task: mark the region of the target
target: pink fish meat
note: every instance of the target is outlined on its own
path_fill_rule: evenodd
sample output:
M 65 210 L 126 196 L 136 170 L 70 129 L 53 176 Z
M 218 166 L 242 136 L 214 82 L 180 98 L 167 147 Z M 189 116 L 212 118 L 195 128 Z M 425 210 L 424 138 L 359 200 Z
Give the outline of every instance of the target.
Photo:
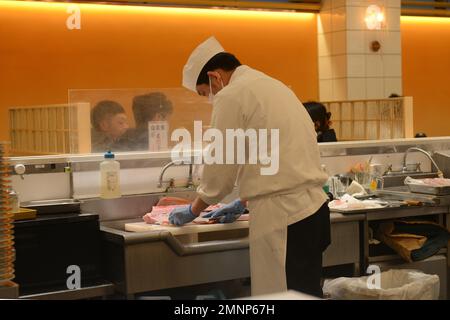
M 422 179 L 423 183 L 428 186 L 437 187 L 441 187 L 450 186 L 450 179 L 440 178 L 425 178 L 427 179 Z

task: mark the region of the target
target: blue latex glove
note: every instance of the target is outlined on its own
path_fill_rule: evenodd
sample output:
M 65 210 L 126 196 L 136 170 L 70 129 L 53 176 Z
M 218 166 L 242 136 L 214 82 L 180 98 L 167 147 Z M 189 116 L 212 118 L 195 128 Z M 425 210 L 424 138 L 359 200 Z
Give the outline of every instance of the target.
M 229 223 L 233 222 L 243 214 L 246 210 L 245 206 L 241 203 L 240 199 L 238 199 L 218 209 L 214 210 L 207 214 L 203 216 L 203 218 L 207 218 L 218 219 L 219 224 L 220 223 Z
M 173 209 L 170 213 L 168 219 L 170 223 L 179 226 L 190 222 L 194 220 L 197 216 L 193 214 L 191 207 L 191 205 L 187 205 L 189 206 L 180 207 Z

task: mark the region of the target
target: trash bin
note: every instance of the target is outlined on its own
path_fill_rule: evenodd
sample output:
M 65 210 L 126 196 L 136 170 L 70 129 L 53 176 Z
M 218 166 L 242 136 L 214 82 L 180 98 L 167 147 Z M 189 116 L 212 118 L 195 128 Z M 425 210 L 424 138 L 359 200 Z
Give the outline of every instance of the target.
M 438 275 L 426 274 L 418 270 L 398 269 L 391 269 L 391 270 L 379 273 L 378 275 L 374 275 L 355 278 L 351 278 L 343 277 L 325 281 L 323 289 L 325 296 L 338 300 L 437 300 L 439 296 L 440 284 Z M 380 280 L 377 286 L 376 276 Z

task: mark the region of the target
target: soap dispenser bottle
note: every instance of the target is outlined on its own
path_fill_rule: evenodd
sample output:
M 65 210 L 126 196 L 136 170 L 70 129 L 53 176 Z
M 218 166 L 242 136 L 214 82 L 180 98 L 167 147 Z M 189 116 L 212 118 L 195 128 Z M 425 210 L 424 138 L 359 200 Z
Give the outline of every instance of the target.
M 109 150 L 104 156 L 104 161 L 100 162 L 101 184 L 101 188 L 100 197 L 104 199 L 109 199 L 118 198 L 121 196 L 120 187 L 120 163 L 113 158 L 115 158 L 114 154 Z

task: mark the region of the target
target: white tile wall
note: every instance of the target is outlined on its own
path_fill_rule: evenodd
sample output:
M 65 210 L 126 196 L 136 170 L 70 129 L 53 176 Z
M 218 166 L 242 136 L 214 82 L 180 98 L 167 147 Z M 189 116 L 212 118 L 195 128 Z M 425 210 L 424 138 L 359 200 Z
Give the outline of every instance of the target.
M 346 0 L 346 6 L 361 7 L 366 7 L 366 9 L 369 5 L 373 4 L 377 5 L 381 7 L 388 7 L 399 8 L 400 6 L 400 1 L 402 0 Z
M 384 98 L 393 93 L 402 94 L 402 86 L 400 16 L 400 0 L 323 0 L 322 5 L 322 10 L 318 19 L 319 78 L 320 100 L 363 99 L 375 99 Z M 364 20 L 367 7 L 372 4 L 376 4 L 385 8 L 386 22 L 382 30 L 367 30 Z M 378 52 L 372 52 L 371 47 L 371 41 L 380 41 L 381 47 Z
M 333 100 L 345 100 L 347 97 L 347 81 L 344 77 L 343 79 L 334 79 L 332 80 L 333 84 Z
M 401 6 L 401 0 L 385 0 L 386 6 L 392 8 L 400 8 Z
M 346 5 L 349 6 L 358 6 L 367 7 L 369 4 L 368 0 L 346 0 Z
M 400 8 L 386 8 L 386 29 L 390 31 L 400 31 Z
M 402 95 L 402 79 L 401 77 L 398 77 L 394 78 L 385 78 L 384 81 L 384 93 L 385 97 L 388 97 L 390 94 L 395 93 L 399 95 Z
M 366 56 L 364 55 L 359 55 L 349 54 L 345 57 L 347 57 L 347 76 L 350 77 L 365 77 L 366 73 Z
M 332 0 L 322 0 L 321 3 L 321 10 L 330 10 L 332 6 Z
M 317 22 L 318 20 L 318 34 L 322 34 L 324 33 L 331 32 L 332 31 L 331 26 L 331 11 L 329 10 L 323 10 L 320 12 Z
M 347 92 L 348 97 L 346 98 L 350 100 L 362 99 L 366 99 L 366 88 L 365 79 L 364 77 L 362 78 L 348 78 L 347 81 L 348 85 Z
M 333 100 L 333 93 L 332 80 L 319 80 L 319 97 L 320 101 L 329 101 Z
M 319 34 L 318 37 L 318 49 L 319 57 L 324 56 L 330 56 L 332 52 L 331 47 L 331 43 L 332 35 L 331 33 L 328 33 L 324 34 Z
M 340 31 L 344 31 L 346 28 L 346 8 L 344 7 L 341 7 L 337 8 L 333 8 L 331 12 L 331 25 L 333 32 Z
M 382 39 L 380 42 L 382 46 L 381 51 L 386 54 L 401 54 L 401 32 L 397 31 L 387 31 L 382 34 Z
M 362 7 L 347 7 L 346 14 L 346 22 L 347 30 L 366 30 L 365 20 L 364 22 L 366 8 Z
M 382 77 L 383 75 L 383 62 L 382 55 L 380 54 L 374 54 L 372 55 L 367 55 L 365 56 L 366 58 L 365 62 L 366 66 L 366 76 L 369 77 Z
M 331 51 L 332 55 L 346 54 L 346 32 L 344 31 L 340 31 L 338 32 L 332 32 L 331 37 L 332 35 L 332 47 Z
M 332 79 L 333 75 L 332 74 L 332 63 L 331 56 L 327 56 L 325 57 L 319 57 L 319 62 L 318 60 L 319 68 L 319 79 L 323 80 L 326 79 Z
M 346 55 L 337 55 L 331 57 L 331 62 L 332 78 L 334 79 L 339 78 L 343 78 L 347 76 L 346 67 L 347 66 Z
M 366 78 L 366 93 L 367 99 L 378 99 L 385 98 L 384 85 L 384 78 L 380 77 L 381 78 Z
M 365 52 L 365 31 L 347 31 L 347 53 L 352 54 L 364 54 Z
M 402 75 L 401 62 L 401 55 L 397 54 L 399 55 L 384 55 L 382 56 L 383 64 L 384 77 L 401 77 Z
M 368 4 L 369 5 L 374 4 L 379 6 L 383 8 L 387 7 L 387 0 L 367 0 Z
M 346 6 L 346 0 L 332 0 L 332 8 L 337 8 Z

